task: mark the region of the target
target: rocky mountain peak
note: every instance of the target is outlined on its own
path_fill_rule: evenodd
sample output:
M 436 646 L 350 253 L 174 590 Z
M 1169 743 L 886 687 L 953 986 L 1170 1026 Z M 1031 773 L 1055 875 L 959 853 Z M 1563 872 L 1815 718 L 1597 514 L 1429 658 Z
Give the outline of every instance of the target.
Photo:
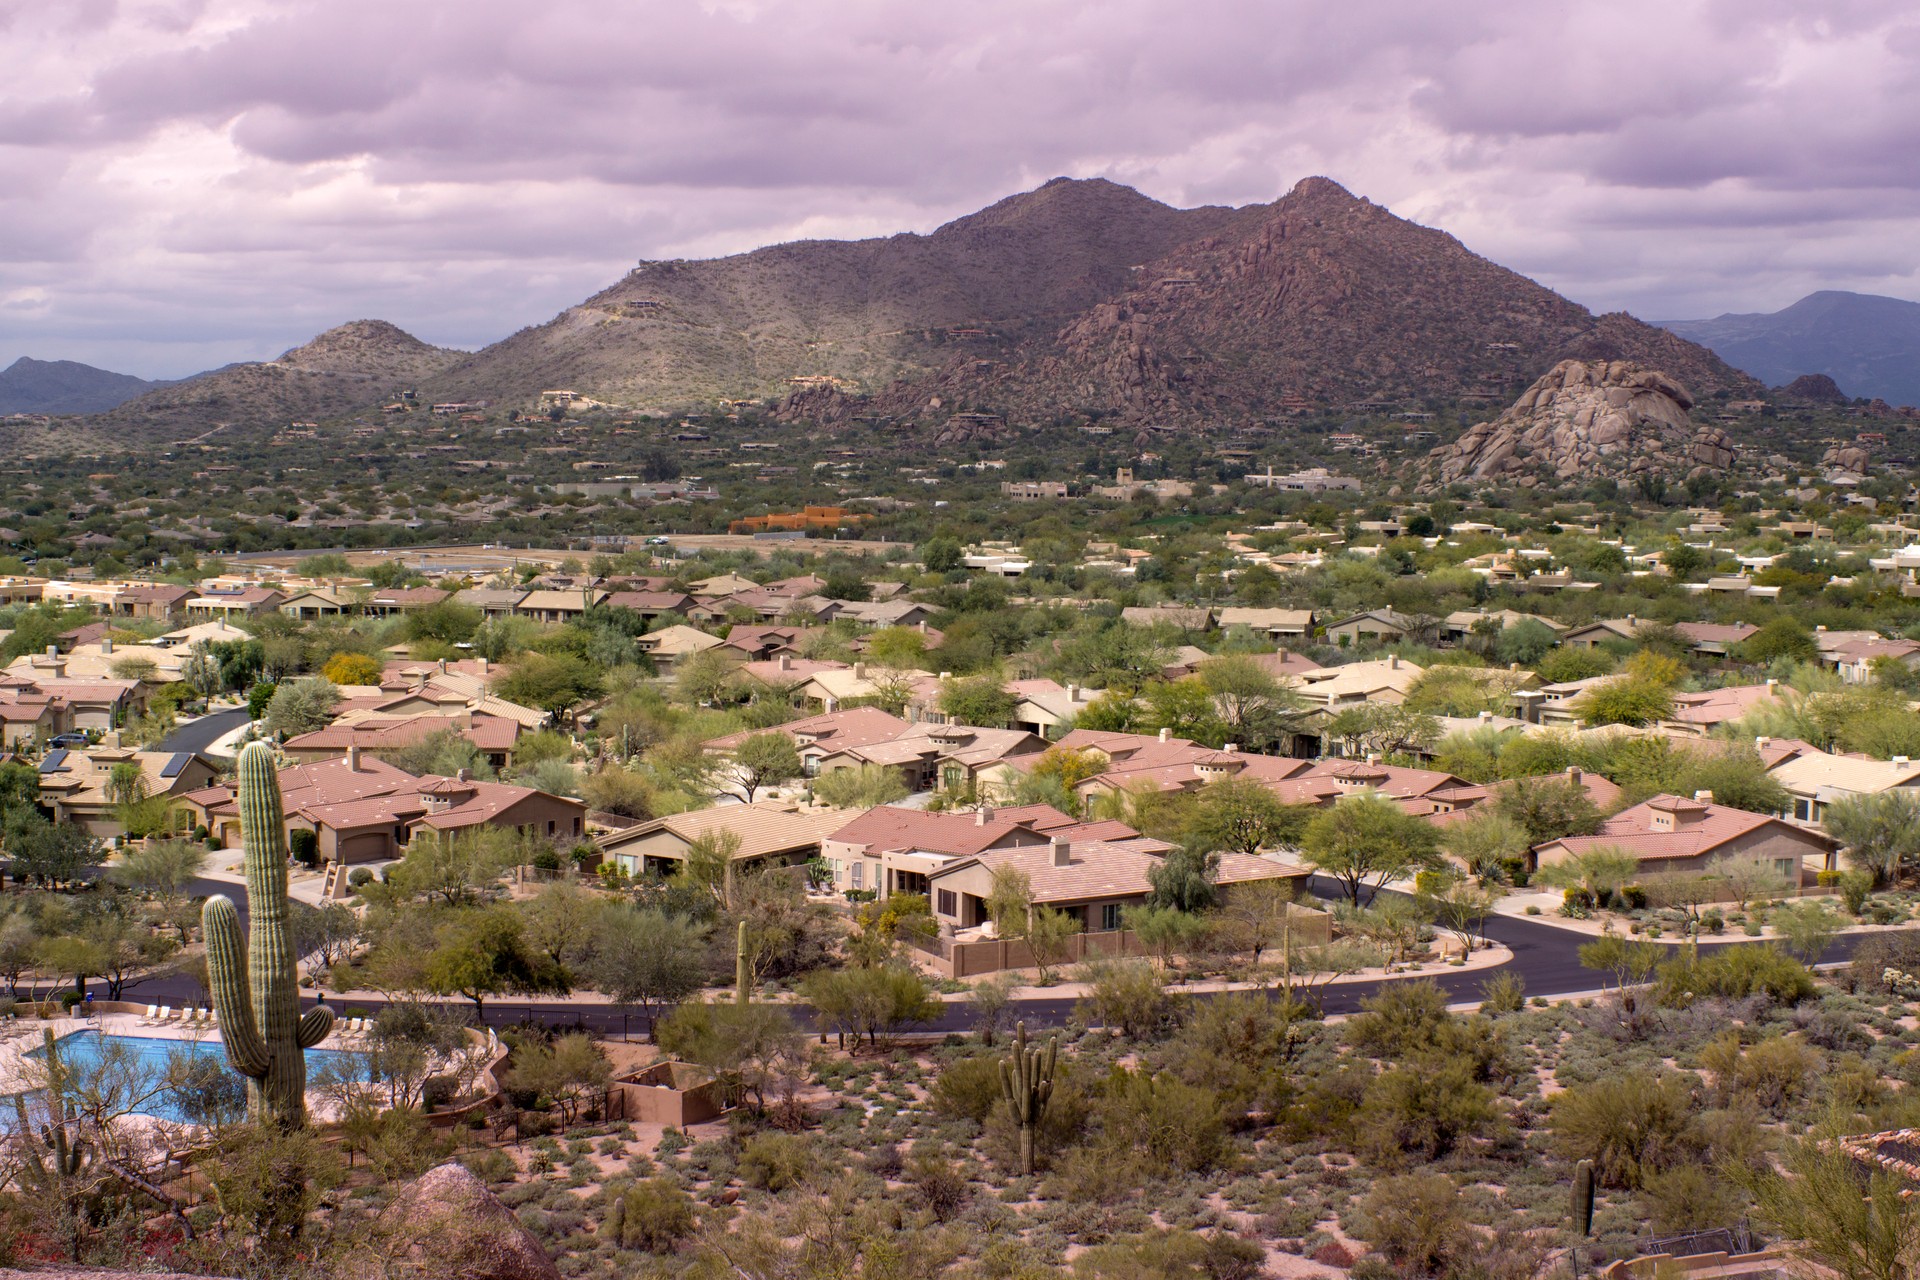
M 1694 424 L 1688 415 L 1694 400 L 1683 386 L 1665 373 L 1626 361 L 1567 359 L 1534 382 L 1498 419 L 1477 425 L 1453 443 L 1435 450 L 1428 461 L 1428 477 L 1441 484 L 1512 476 L 1522 486 L 1547 477 L 1558 480 L 1605 475 L 1617 478 L 1649 471 L 1677 474 L 1728 468 L 1735 460 L 1735 444 L 1723 431 Z

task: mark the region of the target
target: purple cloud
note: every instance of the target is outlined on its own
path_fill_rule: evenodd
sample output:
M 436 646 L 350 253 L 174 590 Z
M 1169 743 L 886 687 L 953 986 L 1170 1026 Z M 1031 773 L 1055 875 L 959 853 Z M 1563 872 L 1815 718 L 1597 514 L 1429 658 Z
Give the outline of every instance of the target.
M 569 0 L 67 0 L 57 6 L 0 0 L 10 71 L 0 102 L 0 362 L 19 352 L 87 359 L 148 374 L 176 374 L 226 359 L 268 356 L 341 319 L 380 314 L 432 340 L 474 346 L 541 319 L 613 279 L 637 258 L 712 255 L 791 238 L 922 230 L 1057 174 L 1111 176 L 1173 203 L 1270 201 L 1304 175 L 1322 172 L 1590 305 L 1661 317 L 1777 307 L 1818 286 L 1914 294 L 1920 254 L 1920 124 L 1906 108 L 1920 89 L 1920 26 L 1893 0 L 1629 0 L 1606 6 L 1270 0 L 980 0 L 973 5 Z

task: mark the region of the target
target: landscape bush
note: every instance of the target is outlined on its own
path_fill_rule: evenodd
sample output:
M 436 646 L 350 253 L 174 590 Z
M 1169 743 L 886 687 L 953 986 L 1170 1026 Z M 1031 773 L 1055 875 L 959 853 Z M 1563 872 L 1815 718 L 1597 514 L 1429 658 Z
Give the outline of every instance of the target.
M 696 1228 L 693 1200 L 676 1182 L 664 1177 L 655 1177 L 638 1182 L 611 1200 L 601 1228 L 604 1237 L 623 1247 L 658 1253 L 669 1252 Z
M 815 1171 L 821 1155 L 808 1139 L 790 1134 L 767 1131 L 748 1138 L 741 1148 L 738 1163 L 740 1175 L 749 1186 L 777 1193 L 799 1184 Z

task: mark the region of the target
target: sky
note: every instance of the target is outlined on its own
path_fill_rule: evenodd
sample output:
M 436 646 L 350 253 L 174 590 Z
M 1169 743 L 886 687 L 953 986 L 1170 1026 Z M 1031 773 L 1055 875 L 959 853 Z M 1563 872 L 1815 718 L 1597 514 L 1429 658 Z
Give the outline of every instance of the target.
M 70 358 L 155 378 L 274 355 L 339 322 L 381 317 L 441 345 L 477 347 L 549 317 L 616 279 L 639 259 L 710 257 L 786 240 L 921 232 L 1058 175 L 1112 178 L 1172 204 L 1269 202 L 1318 173 L 1593 307 L 1664 320 L 1777 309 L 1820 287 L 1920 297 L 1920 13 L 1909 0 L 1468 0 L 966 0 L 707 0 L 0 0 L 0 357 Z

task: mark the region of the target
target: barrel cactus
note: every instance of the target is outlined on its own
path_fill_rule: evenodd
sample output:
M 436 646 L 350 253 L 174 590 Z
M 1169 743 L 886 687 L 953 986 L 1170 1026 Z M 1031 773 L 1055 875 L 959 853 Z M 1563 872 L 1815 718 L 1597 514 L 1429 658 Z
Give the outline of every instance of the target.
M 251 1115 L 291 1128 L 305 1124 L 305 1049 L 319 1043 L 330 1032 L 334 1014 L 324 1004 L 300 1015 L 295 956 L 288 923 L 287 852 L 281 793 L 271 748 L 257 741 L 244 749 L 238 762 L 239 800 L 250 913 L 250 938 L 243 954 L 236 906 L 222 894 L 209 897 L 202 912 L 210 982 L 228 1063 L 247 1080 Z

